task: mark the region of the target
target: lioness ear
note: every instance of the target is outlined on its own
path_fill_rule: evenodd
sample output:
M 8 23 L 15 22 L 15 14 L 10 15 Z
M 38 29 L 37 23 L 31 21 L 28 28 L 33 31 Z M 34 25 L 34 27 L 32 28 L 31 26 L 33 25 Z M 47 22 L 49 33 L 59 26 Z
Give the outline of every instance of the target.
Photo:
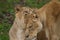
M 20 9 L 19 5 L 16 5 L 15 8 L 15 12 L 21 11 L 20 10 Z
M 22 8 L 19 4 L 15 6 L 15 12 L 20 12 Z
M 17 12 L 21 10 L 18 8 L 15 9 Z

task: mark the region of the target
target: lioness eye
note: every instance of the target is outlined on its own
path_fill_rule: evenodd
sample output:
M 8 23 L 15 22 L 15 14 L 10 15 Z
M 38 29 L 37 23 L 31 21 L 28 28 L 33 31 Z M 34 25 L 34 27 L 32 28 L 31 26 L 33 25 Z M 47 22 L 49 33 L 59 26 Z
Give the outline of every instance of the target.
M 25 13 L 26 16 L 28 12 L 28 11 L 24 11 Z
M 23 12 L 27 13 L 29 12 L 25 11 Z
M 32 16 L 35 18 L 38 18 L 38 16 L 36 15 Z

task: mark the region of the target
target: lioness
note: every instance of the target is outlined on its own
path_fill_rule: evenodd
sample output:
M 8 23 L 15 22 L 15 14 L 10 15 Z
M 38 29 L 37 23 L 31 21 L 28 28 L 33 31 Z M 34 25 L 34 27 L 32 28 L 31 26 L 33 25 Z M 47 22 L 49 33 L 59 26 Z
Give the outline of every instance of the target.
M 56 0 L 52 0 L 52 1 L 45 5 L 41 8 L 35 11 L 37 12 L 35 13 L 34 14 L 35 10 L 34 12 L 33 9 L 24 7 L 20 7 L 18 6 L 16 10 L 16 17 L 13 25 L 9 32 L 10 38 L 10 40 L 35 40 L 36 38 L 37 33 L 40 31 L 41 31 L 42 27 L 43 27 L 46 33 L 46 38 L 47 36 L 48 40 L 60 40 L 60 32 L 58 28 L 60 28 L 60 24 L 59 26 L 60 22 L 60 3 Z M 33 30 L 32 31 L 32 29 L 33 29 Z M 39 35 L 39 34 L 38 33 L 38 35 Z M 41 35 L 41 34 L 40 33 L 40 35 Z
M 58 0 L 52 0 L 52 1 L 45 5 L 36 12 L 39 13 L 41 21 L 44 25 L 45 33 L 46 31 L 46 36 L 48 39 L 49 40 L 60 40 L 60 32 L 58 28 L 60 28 L 60 4 Z M 40 35 L 41 35 L 41 34 L 40 33 Z
M 16 17 L 14 23 L 9 32 L 9 34 L 10 40 L 36 40 L 37 36 L 37 33 L 42 29 L 42 25 L 40 21 L 39 15 L 35 12 L 37 9 L 33 9 L 28 7 L 22 7 L 18 5 L 17 6 L 15 9 L 16 11 L 15 10 L 16 16 L 15 14 Z

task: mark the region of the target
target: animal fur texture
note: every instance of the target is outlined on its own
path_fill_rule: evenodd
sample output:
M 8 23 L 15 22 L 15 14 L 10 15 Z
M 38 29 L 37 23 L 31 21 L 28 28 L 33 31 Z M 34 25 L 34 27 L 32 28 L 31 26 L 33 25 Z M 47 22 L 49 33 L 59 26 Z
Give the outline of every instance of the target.
M 40 15 L 41 21 L 44 22 L 44 28 L 46 35 L 46 36 L 48 39 L 49 40 L 60 40 L 60 31 L 58 31 L 60 27 L 59 23 L 60 25 L 60 4 L 58 0 L 52 0 L 52 1 L 45 5 L 37 11 Z
M 38 15 L 38 14 L 34 11 L 38 9 L 34 9 L 27 7 L 22 7 L 18 6 L 14 9 L 16 10 L 15 14 L 16 12 L 16 17 L 14 23 L 9 32 L 10 40 L 36 40 L 37 36 L 37 33 L 42 29 L 42 25 L 40 21 L 40 19 Z
M 42 30 L 44 30 L 46 34 L 46 38 L 48 38 L 48 40 L 60 40 L 60 30 L 59 32 L 60 24 L 60 3 L 56 0 L 55 1 L 53 0 L 52 1 L 45 5 L 39 9 L 34 9 L 27 7 L 23 7 L 17 6 L 16 10 L 15 8 L 16 12 L 15 10 L 16 16 L 14 23 L 9 32 L 10 40 L 36 40 L 37 36 L 37 33 L 41 31 Z M 42 34 L 38 34 L 38 38 L 39 36 L 40 35 Z M 44 40 L 45 40 L 45 39 L 44 38 Z

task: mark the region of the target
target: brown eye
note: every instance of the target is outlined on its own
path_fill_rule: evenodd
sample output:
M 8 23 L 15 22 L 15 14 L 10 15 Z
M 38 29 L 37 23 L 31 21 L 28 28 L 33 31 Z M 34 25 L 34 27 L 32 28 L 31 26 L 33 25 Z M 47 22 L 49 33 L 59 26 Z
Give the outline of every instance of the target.
M 32 17 L 37 18 L 39 17 L 36 15 Z
M 29 12 L 25 11 L 23 12 L 27 13 Z

